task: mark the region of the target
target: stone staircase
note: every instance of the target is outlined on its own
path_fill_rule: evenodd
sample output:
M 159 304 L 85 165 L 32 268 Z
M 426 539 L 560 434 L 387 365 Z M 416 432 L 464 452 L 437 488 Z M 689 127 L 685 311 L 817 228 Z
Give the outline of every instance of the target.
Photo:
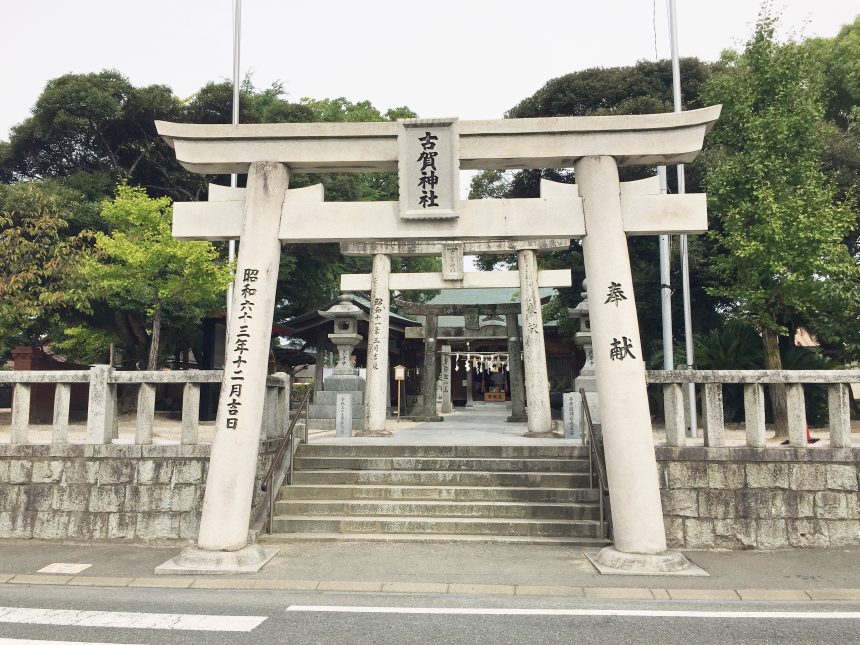
M 587 454 L 583 448 L 570 446 L 426 446 L 304 444 L 299 447 L 292 485 L 282 487 L 274 511 L 273 534 L 261 537 L 261 542 L 293 541 L 350 540 L 448 542 L 463 541 L 570 544 L 596 546 L 610 543 L 601 537 L 597 491 L 589 487 Z

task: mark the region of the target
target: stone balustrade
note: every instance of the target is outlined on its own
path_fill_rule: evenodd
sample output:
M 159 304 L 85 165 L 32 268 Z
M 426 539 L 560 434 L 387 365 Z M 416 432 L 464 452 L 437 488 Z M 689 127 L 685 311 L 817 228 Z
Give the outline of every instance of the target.
M 12 406 L 10 444 L 30 444 L 30 391 L 33 384 L 55 384 L 54 405 L 51 444 L 68 444 L 69 411 L 72 383 L 89 384 L 87 415 L 87 444 L 110 444 L 118 435 L 118 422 L 116 389 L 118 385 L 138 385 L 135 444 L 140 445 L 152 444 L 156 386 L 160 384 L 184 384 L 183 391 L 180 444 L 191 445 L 198 444 L 200 385 L 204 383 L 221 383 L 224 373 L 218 370 L 152 371 L 118 371 L 107 365 L 96 365 L 87 370 L 53 371 L 0 371 L 0 384 L 14 385 Z M 290 380 L 284 372 L 267 376 L 262 439 L 271 439 L 283 436 L 289 422 L 289 402 Z
M 683 447 L 686 443 L 683 391 L 682 385 L 691 383 L 701 386 L 701 398 L 705 447 L 719 447 L 726 446 L 723 404 L 723 384 L 742 384 L 744 389 L 744 414 L 747 447 L 763 448 L 766 444 L 764 384 L 784 384 L 786 388 L 788 416 L 789 442 L 790 447 L 807 447 L 807 424 L 803 386 L 807 384 L 827 385 L 828 404 L 829 443 L 831 448 L 849 448 L 851 444 L 849 383 L 860 383 L 860 370 L 661 370 L 647 372 L 648 383 L 663 385 L 666 437 L 666 446 Z

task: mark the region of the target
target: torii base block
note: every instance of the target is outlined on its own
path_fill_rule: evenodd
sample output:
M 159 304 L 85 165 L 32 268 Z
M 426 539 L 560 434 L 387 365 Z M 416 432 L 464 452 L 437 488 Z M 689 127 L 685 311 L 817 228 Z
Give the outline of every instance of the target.
M 212 551 L 193 546 L 186 548 L 178 555 L 155 569 L 155 575 L 215 575 L 249 573 L 258 573 L 280 550 L 276 548 L 264 548 L 253 543 L 237 551 Z
M 667 551 L 657 554 L 641 554 L 627 553 L 619 551 L 612 546 L 608 546 L 596 554 L 590 553 L 585 554 L 601 575 L 637 575 L 660 576 L 710 576 L 707 572 L 690 562 L 684 555 L 677 551 Z

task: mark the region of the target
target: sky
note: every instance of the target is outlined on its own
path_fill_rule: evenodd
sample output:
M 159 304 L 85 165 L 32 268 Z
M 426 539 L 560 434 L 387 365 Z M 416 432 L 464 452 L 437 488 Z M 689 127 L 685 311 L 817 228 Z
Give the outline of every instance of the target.
M 585 68 L 630 65 L 641 59 L 669 58 L 667 0 L 543 0 L 536 2 L 501 0 L 430 0 L 423 2 L 384 0 L 333 0 L 297 3 L 286 0 L 243 0 L 241 66 L 260 88 L 281 80 L 290 99 L 347 97 L 350 101 L 369 100 L 381 110 L 406 105 L 423 117 L 497 118 L 552 78 Z M 48 80 L 69 72 L 84 73 L 109 68 L 120 70 L 134 85 L 168 84 L 179 97 L 188 97 L 207 82 L 232 78 L 232 0 L 0 0 L 0 62 L 0 139 L 7 139 L 9 128 L 25 118 Z M 760 6 L 756 0 L 677 0 L 679 54 L 714 61 L 724 48 L 740 48 L 751 33 Z M 785 32 L 806 36 L 832 36 L 860 12 L 859 0 L 774 0 L 774 9 L 781 14 Z

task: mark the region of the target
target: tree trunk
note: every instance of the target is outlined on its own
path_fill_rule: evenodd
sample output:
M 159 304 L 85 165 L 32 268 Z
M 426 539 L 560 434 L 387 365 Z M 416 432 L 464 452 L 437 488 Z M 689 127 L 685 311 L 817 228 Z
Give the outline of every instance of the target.
M 776 438 L 788 438 L 788 430 L 786 388 L 784 384 L 776 383 L 769 385 L 770 394 Z M 773 330 L 766 328 L 762 332 L 765 366 L 768 370 L 782 370 L 781 358 L 778 334 Z
M 153 314 L 152 331 L 147 366 L 146 370 L 155 370 L 157 367 L 161 330 L 161 322 L 162 314 L 160 304 L 156 304 Z

